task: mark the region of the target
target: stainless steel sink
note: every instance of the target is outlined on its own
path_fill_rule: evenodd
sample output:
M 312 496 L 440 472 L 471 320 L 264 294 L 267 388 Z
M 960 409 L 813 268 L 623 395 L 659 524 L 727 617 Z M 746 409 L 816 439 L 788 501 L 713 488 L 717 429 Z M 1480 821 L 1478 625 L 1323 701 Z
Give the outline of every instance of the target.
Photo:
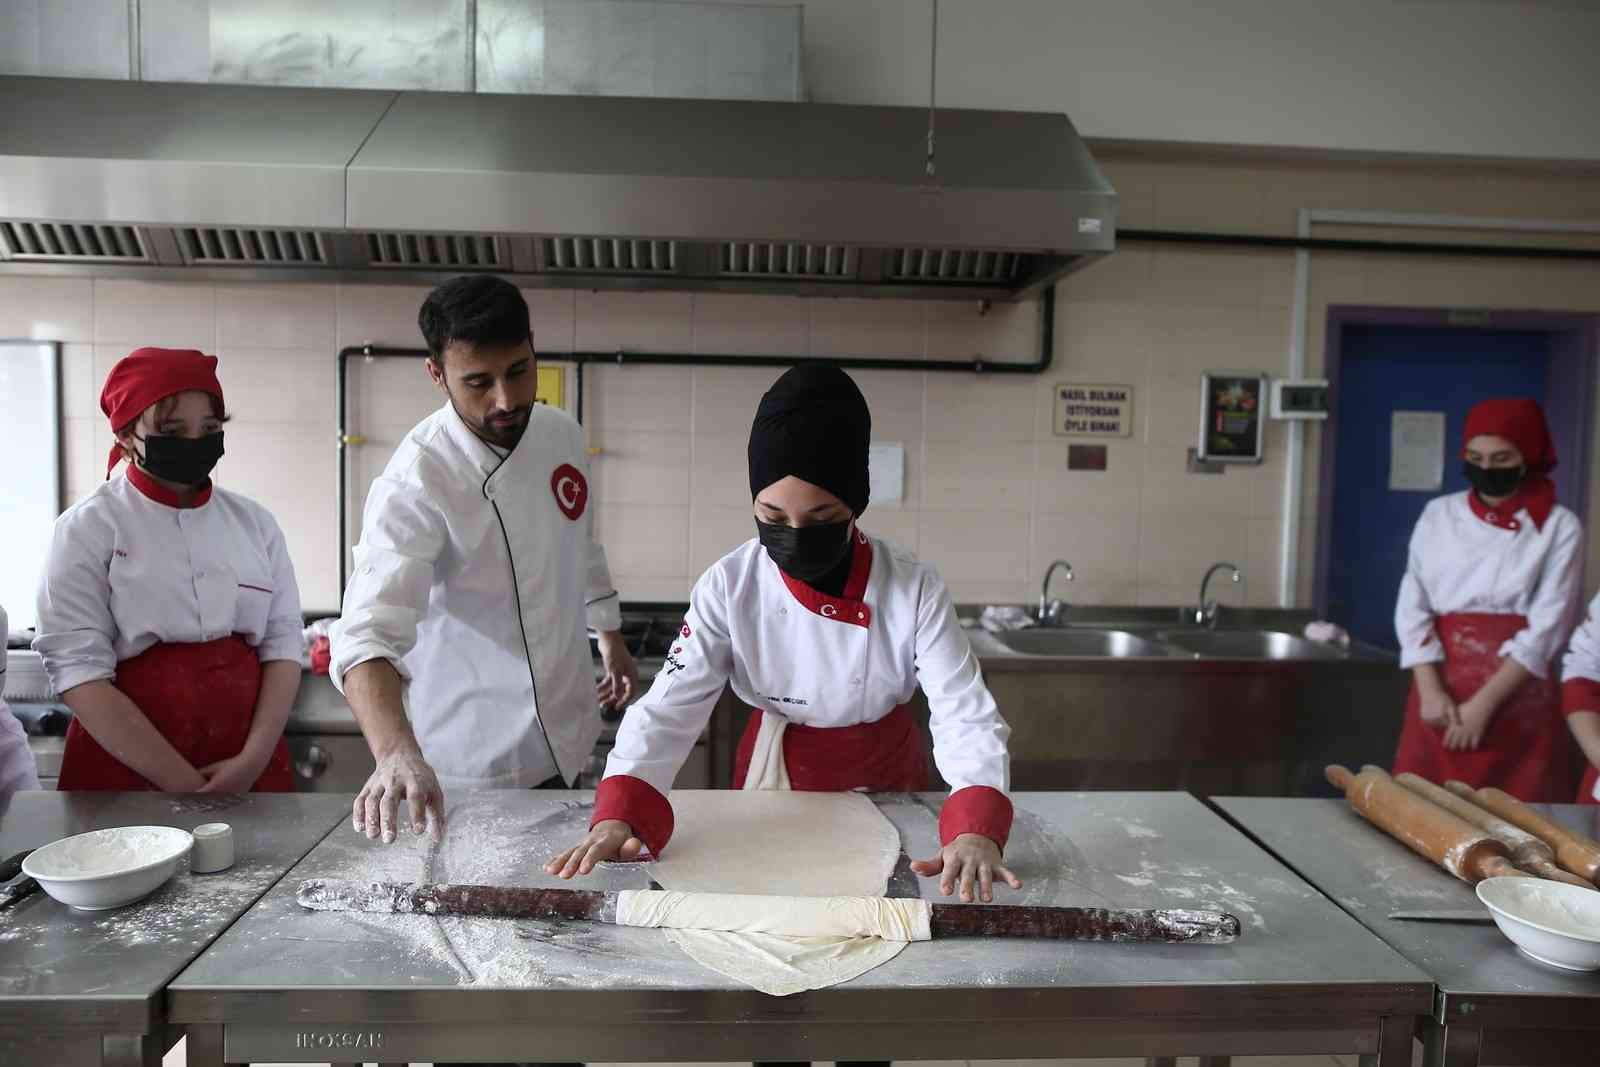
M 1195 630 L 1163 631 L 1157 635 L 1162 642 L 1180 651 L 1204 658 L 1257 660 L 1338 660 L 1347 658 L 1343 651 L 1280 632 L 1253 630 Z
M 1015 652 L 1023 655 L 1126 658 L 1131 657 L 1164 657 L 1169 654 L 1163 646 L 1134 634 L 1118 630 L 1068 628 L 1032 629 L 1008 632 L 995 635 L 999 641 Z

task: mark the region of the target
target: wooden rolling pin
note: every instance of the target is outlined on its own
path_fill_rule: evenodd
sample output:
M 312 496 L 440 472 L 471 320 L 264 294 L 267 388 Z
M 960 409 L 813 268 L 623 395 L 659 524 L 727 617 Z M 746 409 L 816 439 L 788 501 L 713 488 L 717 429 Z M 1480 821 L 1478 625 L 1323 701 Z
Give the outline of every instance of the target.
M 1359 814 L 1419 854 L 1442 866 L 1447 872 L 1471 884 L 1491 877 L 1525 875 L 1509 861 L 1509 848 L 1486 833 L 1397 784 L 1381 768 L 1369 767 L 1357 776 L 1342 766 L 1330 765 L 1325 772 L 1328 782 L 1345 791 L 1347 799 Z
M 1445 788 L 1456 795 L 1472 800 L 1483 808 L 1543 840 L 1552 848 L 1557 862 L 1568 871 L 1593 883 L 1600 882 L 1600 844 L 1568 829 L 1543 816 L 1512 796 L 1494 788 L 1474 789 L 1462 781 L 1445 782 Z
M 1509 847 L 1511 860 L 1517 867 L 1544 878 L 1594 889 L 1593 884 L 1562 869 L 1557 863 L 1554 850 L 1543 840 L 1485 810 L 1470 800 L 1449 791 L 1411 772 L 1393 776 L 1397 783 L 1491 835 Z
M 1182 909 L 1138 910 L 1001 905 L 960 905 L 931 903 L 930 927 L 933 938 L 990 936 L 1090 941 L 1226 944 L 1238 939 L 1241 924 L 1235 916 L 1219 912 Z M 522 919 L 561 919 L 616 923 L 618 894 L 612 892 L 451 884 L 365 883 L 315 879 L 301 882 L 296 901 L 309 910 L 375 912 Z

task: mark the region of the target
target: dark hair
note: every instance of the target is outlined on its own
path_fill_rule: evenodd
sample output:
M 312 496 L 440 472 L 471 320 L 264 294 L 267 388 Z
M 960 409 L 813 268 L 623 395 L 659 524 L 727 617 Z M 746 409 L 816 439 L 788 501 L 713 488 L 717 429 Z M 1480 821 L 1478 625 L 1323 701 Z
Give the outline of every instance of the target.
M 160 399 L 121 428 L 114 428 L 114 435 L 131 434 L 146 411 L 154 410 L 157 424 L 169 416 L 177 406 L 179 397 L 176 393 Z M 226 413 L 222 399 L 214 394 L 208 394 L 211 404 L 212 416 L 222 423 L 230 422 L 231 416 Z
M 444 350 L 451 343 L 508 345 L 523 343 L 531 336 L 529 309 L 520 291 L 510 282 L 492 275 L 466 275 L 442 283 L 430 292 L 419 310 L 418 324 L 432 358 L 442 363 Z

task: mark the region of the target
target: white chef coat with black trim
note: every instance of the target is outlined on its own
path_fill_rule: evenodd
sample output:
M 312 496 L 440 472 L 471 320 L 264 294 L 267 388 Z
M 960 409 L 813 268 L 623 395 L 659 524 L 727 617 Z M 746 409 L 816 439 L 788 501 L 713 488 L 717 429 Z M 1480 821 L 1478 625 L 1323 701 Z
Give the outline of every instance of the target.
M 37 600 L 37 634 L 32 646 L 40 655 L 54 691 L 61 693 L 88 682 L 113 679 L 119 662 L 139 655 L 157 643 L 202 643 L 237 635 L 256 650 L 260 662 L 300 661 L 304 652 L 303 620 L 295 574 L 281 530 L 269 512 L 254 501 L 220 488 L 202 489 L 189 507 L 179 507 L 177 497 L 137 467 L 113 478 L 57 518 Z
M 695 585 L 680 637 L 648 693 L 627 711 L 606 767 L 606 778 L 624 775 L 640 779 L 665 795 L 705 725 L 726 682 L 743 703 L 808 727 L 843 727 L 875 722 L 909 701 L 920 684 L 928 702 L 936 766 L 954 793 L 973 785 L 1005 792 L 1009 787 L 1008 727 L 999 714 L 944 584 L 933 567 L 880 539 L 869 537 L 872 567 L 859 605 L 816 594 L 803 601 L 754 538 L 713 565 Z
M 1525 616 L 1528 624 L 1500 648 L 1499 656 L 1512 658 L 1537 678 L 1546 678 L 1574 624 L 1580 596 L 1582 531 L 1578 518 L 1566 508 L 1556 504 L 1541 527 L 1537 525 L 1524 507 L 1509 519 L 1498 515 L 1499 524 L 1478 517 L 1464 492 L 1436 498 L 1425 507 L 1411 537 L 1408 565 L 1400 586 L 1395 617 L 1403 669 L 1444 660 L 1444 653 L 1433 628 L 1436 617 L 1465 613 Z
M 331 677 L 342 692 L 345 673 L 366 660 L 391 660 L 406 683 L 407 712 L 424 754 L 445 788 L 529 787 L 558 775 L 574 781 L 601 732 L 586 624 L 602 631 L 620 628 L 620 610 L 603 549 L 594 539 L 583 431 L 576 421 L 558 409 L 536 404 L 517 448 L 503 456 L 470 431 L 448 402 L 409 433 L 370 490 L 341 619 L 331 628 Z

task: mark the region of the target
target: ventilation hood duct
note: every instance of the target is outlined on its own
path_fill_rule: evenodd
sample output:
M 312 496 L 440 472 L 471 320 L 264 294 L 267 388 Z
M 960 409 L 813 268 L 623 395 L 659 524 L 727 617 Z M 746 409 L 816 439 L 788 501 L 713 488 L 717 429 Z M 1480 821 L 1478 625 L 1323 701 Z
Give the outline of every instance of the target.
M 926 175 L 927 113 L 924 109 L 681 99 L 386 92 L 3 77 L 0 94 L 0 271 L 168 276 L 425 280 L 478 269 L 512 275 L 525 286 L 745 291 L 841 295 L 1018 299 L 1113 250 L 1117 199 L 1065 115 L 951 110 L 937 113 L 936 175 Z

